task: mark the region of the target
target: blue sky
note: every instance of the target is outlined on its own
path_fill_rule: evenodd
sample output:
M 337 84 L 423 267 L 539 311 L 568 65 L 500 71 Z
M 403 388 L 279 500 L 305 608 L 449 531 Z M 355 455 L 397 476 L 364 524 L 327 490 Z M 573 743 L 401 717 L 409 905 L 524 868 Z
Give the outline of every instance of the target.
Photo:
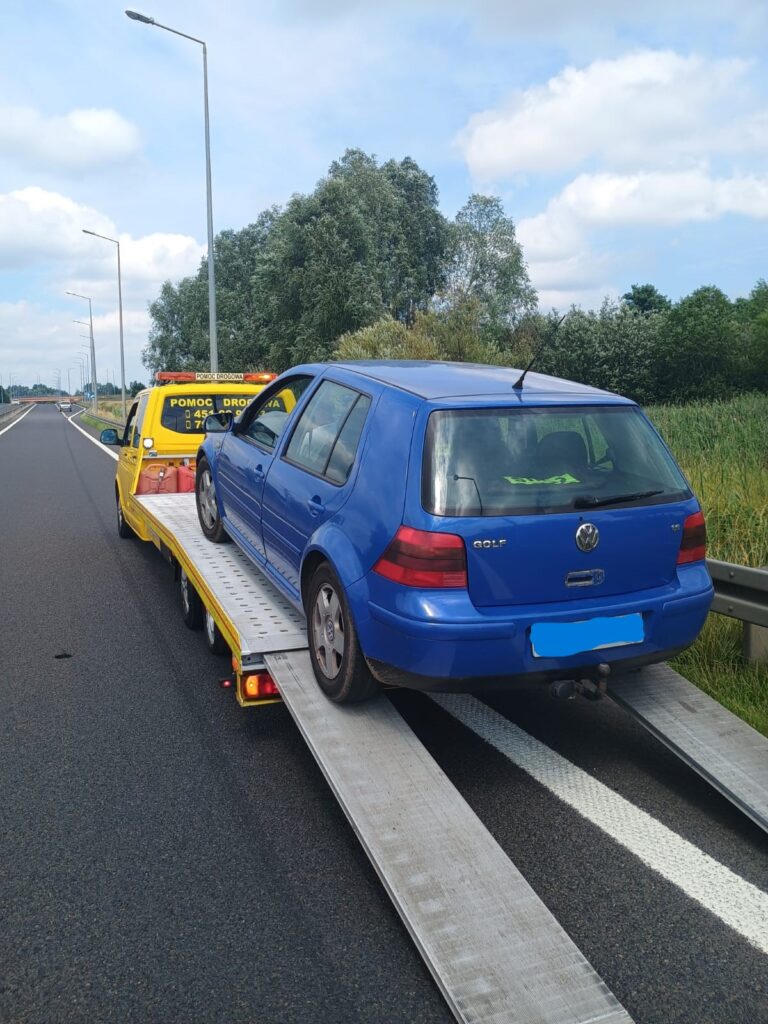
M 346 147 L 358 146 L 383 158 L 411 156 L 436 177 L 443 211 L 452 216 L 473 190 L 499 194 L 516 225 L 543 307 L 591 306 L 649 280 L 674 299 L 702 284 L 716 284 L 735 298 L 767 275 L 768 167 L 768 6 L 755 0 L 648 0 L 641 5 L 620 0 L 438 0 L 285 0 L 279 2 L 148 0 L 144 13 L 208 42 L 215 229 L 242 227 L 267 206 L 310 189 Z M 82 226 L 120 238 L 123 256 L 127 378 L 147 379 L 139 358 L 149 325 L 147 306 L 164 280 L 193 272 L 206 245 L 200 47 L 168 33 L 127 20 L 120 5 L 98 0 L 27 3 L 5 0 L 0 48 L 0 379 L 52 382 L 55 371 L 75 367 L 87 305 L 65 296 L 67 289 L 92 296 L 100 380 L 119 372 L 115 247 L 80 234 Z

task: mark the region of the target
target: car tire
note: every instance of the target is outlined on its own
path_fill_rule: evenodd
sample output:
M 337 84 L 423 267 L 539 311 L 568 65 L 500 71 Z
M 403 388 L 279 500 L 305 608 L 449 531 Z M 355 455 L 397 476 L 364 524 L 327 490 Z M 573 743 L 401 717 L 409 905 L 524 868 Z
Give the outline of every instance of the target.
M 117 531 L 120 538 L 125 539 L 129 539 L 135 536 L 134 532 L 125 520 L 119 493 L 116 498 Z
M 211 471 L 208 461 L 204 457 L 199 460 L 197 465 L 195 487 L 197 513 L 201 528 L 206 538 L 214 543 L 225 543 L 230 539 L 226 533 L 220 513 Z
M 306 594 L 307 630 L 310 658 L 317 683 L 329 699 L 337 703 L 353 703 L 368 700 L 379 692 L 378 684 L 372 675 L 363 654 L 343 587 L 329 563 L 323 561 L 312 577 Z
M 206 644 L 210 652 L 216 655 L 221 655 L 229 653 L 229 647 L 216 624 L 214 617 L 208 609 L 204 607 L 203 616 L 203 625 Z
M 183 567 L 179 566 L 179 587 L 182 616 L 185 624 L 190 630 L 198 630 L 202 628 L 204 615 L 204 606 L 194 586 L 187 575 Z

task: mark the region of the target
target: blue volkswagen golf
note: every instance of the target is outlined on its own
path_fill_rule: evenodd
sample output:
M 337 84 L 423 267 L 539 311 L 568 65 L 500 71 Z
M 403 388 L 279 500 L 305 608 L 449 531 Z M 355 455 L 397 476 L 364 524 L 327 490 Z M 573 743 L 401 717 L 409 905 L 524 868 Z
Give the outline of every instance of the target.
M 425 690 L 467 690 L 566 680 L 602 683 L 607 675 L 667 659 L 695 641 L 714 595 L 705 562 L 706 527 L 697 500 L 662 439 L 636 404 L 619 396 L 555 378 L 497 367 L 452 363 L 373 361 L 299 366 L 284 373 L 256 397 L 237 419 L 226 413 L 208 418 L 208 434 L 197 459 L 196 496 L 201 529 L 212 542 L 233 539 L 307 618 L 308 644 L 317 682 L 330 699 L 340 702 L 366 700 L 382 681 Z

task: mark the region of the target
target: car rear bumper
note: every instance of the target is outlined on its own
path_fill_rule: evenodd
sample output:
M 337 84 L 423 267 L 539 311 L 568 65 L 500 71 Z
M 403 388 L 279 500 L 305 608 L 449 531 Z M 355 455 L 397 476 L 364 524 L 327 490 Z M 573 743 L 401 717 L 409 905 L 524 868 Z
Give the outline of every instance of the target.
M 356 616 L 361 645 L 377 677 L 418 689 L 464 689 L 521 685 L 561 678 L 590 678 L 600 663 L 622 671 L 667 659 L 692 643 L 704 624 L 714 593 L 704 562 L 682 567 L 675 584 L 651 592 L 584 601 L 517 608 L 478 610 L 471 603 L 465 591 L 443 592 L 418 599 L 416 595 L 406 595 L 405 601 L 385 601 L 388 591 L 376 581 L 372 584 L 376 594 L 368 593 L 363 614 Z M 530 639 L 531 625 L 543 622 L 568 622 L 642 613 L 645 638 L 640 643 L 609 647 L 556 658 L 534 656 Z M 352 596 L 353 607 L 360 608 L 361 590 Z M 353 589 L 366 585 L 362 579 Z M 403 614 L 415 610 L 421 614 Z

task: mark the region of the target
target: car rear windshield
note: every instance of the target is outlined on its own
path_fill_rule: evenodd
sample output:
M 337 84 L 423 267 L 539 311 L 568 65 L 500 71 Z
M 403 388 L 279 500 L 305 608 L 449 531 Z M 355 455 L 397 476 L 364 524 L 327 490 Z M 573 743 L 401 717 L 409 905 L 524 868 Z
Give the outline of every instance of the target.
M 237 415 L 252 401 L 253 395 L 241 394 L 210 394 L 204 395 L 196 394 L 194 395 L 169 395 L 164 399 L 161 416 L 161 425 L 167 429 L 183 434 L 204 434 L 204 420 L 208 415 L 219 412 L 230 411 Z
M 429 513 L 444 516 L 491 516 L 555 512 L 671 502 L 691 496 L 685 478 L 639 409 L 631 406 L 460 409 L 433 412 L 429 417 L 423 463 L 422 504 Z

